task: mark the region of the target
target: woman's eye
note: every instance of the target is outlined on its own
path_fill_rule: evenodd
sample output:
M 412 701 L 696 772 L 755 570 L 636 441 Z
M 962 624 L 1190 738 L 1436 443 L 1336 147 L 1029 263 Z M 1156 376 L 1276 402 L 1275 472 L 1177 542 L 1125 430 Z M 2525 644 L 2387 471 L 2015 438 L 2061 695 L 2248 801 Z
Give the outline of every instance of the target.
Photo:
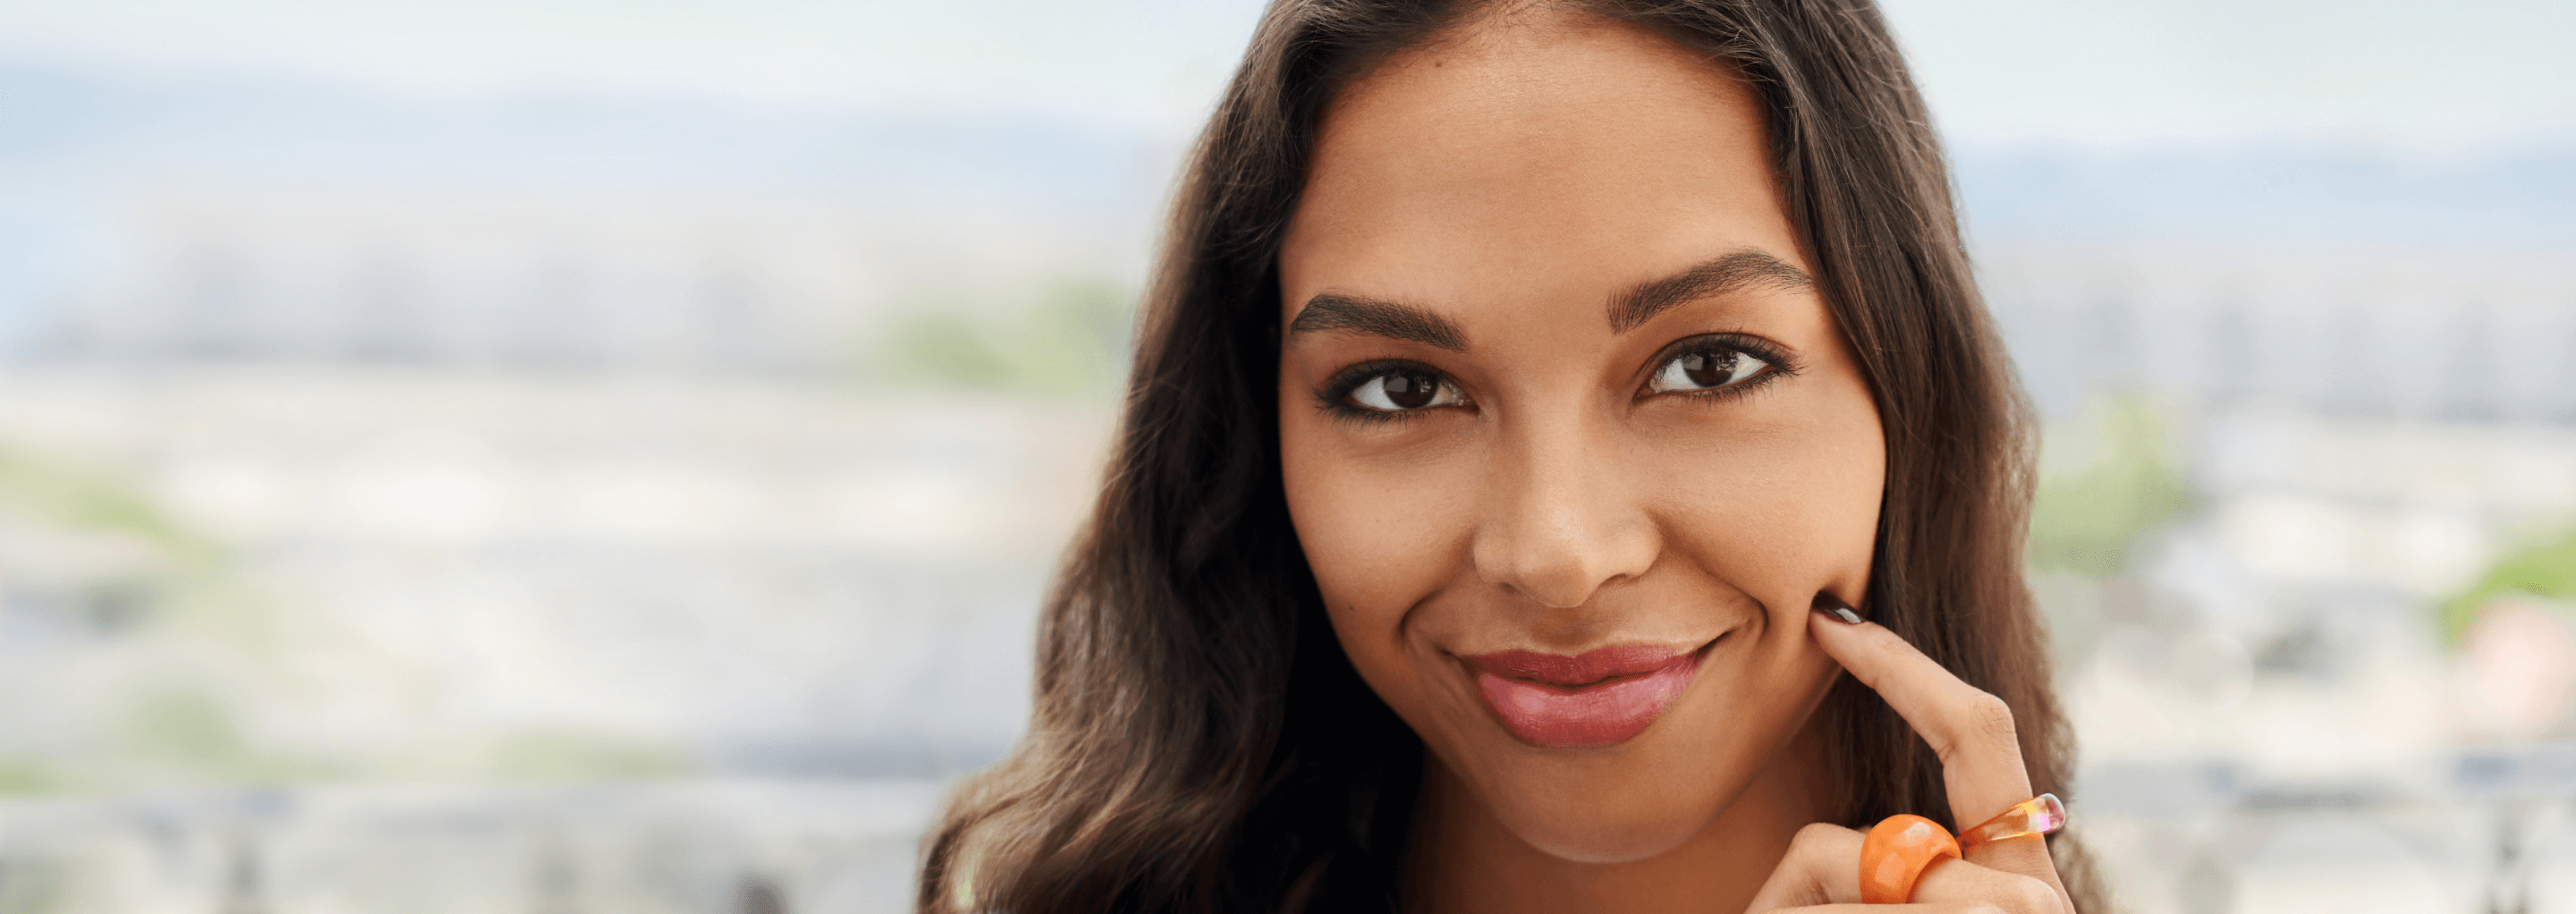
M 1462 403 L 1463 397 L 1437 374 L 1422 371 L 1398 370 L 1375 375 L 1363 381 L 1348 396 L 1349 400 L 1359 406 L 1382 411 L 1408 411 Z
M 1773 366 L 1764 360 L 1738 351 L 1712 349 L 1690 352 L 1674 357 L 1659 369 L 1649 385 L 1651 392 L 1707 390 L 1733 385 L 1756 376 Z

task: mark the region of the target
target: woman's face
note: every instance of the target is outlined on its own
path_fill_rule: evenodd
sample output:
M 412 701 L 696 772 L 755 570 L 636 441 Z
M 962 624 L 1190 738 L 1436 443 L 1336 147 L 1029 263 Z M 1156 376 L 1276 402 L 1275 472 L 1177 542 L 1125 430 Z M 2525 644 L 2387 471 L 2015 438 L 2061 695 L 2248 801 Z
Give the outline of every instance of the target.
M 1446 777 L 1530 847 L 1570 860 L 1608 862 L 1649 858 L 1697 836 L 1770 767 L 1830 684 L 1834 666 L 1806 635 L 1809 609 L 1821 590 L 1857 601 L 1870 568 L 1884 457 L 1881 427 L 1865 382 L 1821 297 L 1776 187 L 1759 103 L 1738 79 L 1651 33 L 1594 19 L 1532 17 L 1482 26 L 1394 59 L 1345 91 L 1326 115 L 1307 187 L 1281 254 L 1283 352 L 1278 389 L 1285 485 L 1293 520 L 1341 642 L 1362 676 L 1423 738 Z

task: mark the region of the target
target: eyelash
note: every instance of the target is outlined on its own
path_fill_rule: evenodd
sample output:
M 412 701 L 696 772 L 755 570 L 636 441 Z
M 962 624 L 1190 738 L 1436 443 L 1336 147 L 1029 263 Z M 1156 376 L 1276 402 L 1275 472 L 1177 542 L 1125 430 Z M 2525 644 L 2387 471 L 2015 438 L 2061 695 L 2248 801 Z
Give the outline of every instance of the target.
M 1672 360 L 1697 353 L 1733 353 L 1749 356 L 1767 364 L 1768 368 L 1758 375 L 1725 387 L 1699 390 L 1667 392 L 1712 403 L 1749 395 L 1778 381 L 1799 374 L 1801 369 L 1784 350 L 1767 340 L 1742 333 L 1725 332 L 1700 335 L 1685 339 L 1668 346 L 1652 360 L 1653 370 L 1658 371 Z M 1656 394 L 1641 393 L 1639 399 Z
M 1437 377 L 1445 384 L 1455 384 L 1446 373 L 1420 362 L 1400 359 L 1381 359 L 1356 364 L 1337 372 L 1315 391 L 1320 406 L 1335 419 L 1362 425 L 1369 425 L 1392 421 L 1397 422 L 1410 421 L 1416 413 L 1428 410 L 1389 411 L 1365 408 L 1348 403 L 1348 399 L 1360 385 L 1383 375 L 1399 370 L 1417 371 Z
M 1797 375 L 1801 370 L 1783 350 L 1766 340 L 1742 333 L 1725 332 L 1699 335 L 1674 342 L 1653 357 L 1649 377 L 1672 360 L 1700 352 L 1727 352 L 1750 356 L 1771 366 L 1760 374 L 1727 387 L 1703 390 L 1666 392 L 1711 404 L 1748 395 L 1784 378 Z M 1445 384 L 1455 384 L 1446 373 L 1421 362 L 1399 359 L 1379 359 L 1353 365 L 1336 373 L 1315 391 L 1320 407 L 1336 419 L 1364 425 L 1410 421 L 1419 410 L 1391 411 L 1364 408 L 1348 403 L 1348 399 L 1361 384 L 1396 370 L 1411 370 L 1436 376 Z M 1658 394 L 1641 392 L 1637 400 Z

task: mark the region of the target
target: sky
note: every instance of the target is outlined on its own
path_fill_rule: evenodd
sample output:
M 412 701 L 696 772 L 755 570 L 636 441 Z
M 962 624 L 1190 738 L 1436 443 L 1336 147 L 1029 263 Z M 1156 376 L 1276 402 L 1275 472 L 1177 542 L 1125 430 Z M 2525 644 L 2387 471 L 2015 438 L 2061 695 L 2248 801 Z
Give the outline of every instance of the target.
M 1974 145 L 2053 143 L 2130 146 L 2271 145 L 2361 145 L 2438 155 L 2489 154 L 2576 141 L 2576 57 L 2562 50 L 2564 36 L 2576 33 L 2576 4 L 2558 0 L 2471 0 L 2441 4 L 2360 0 L 2327 3 L 2284 0 L 1894 0 L 1885 4 L 1946 133 L 1956 142 Z
M 0 5 L 0 60 L 145 73 L 309 76 L 432 96 L 579 94 L 693 95 L 755 103 L 840 109 L 1028 111 L 1122 122 L 1166 138 L 1188 136 L 1211 103 L 1259 14 L 1248 0 L 932 3 L 879 0 L 24 0 Z M 2576 29 L 2576 4 L 2558 0 L 2470 0 L 2438 5 L 2367 0 L 2328 3 L 2265 0 L 1888 0 L 1885 5 L 1951 142 L 1971 146 L 2363 145 L 2438 157 L 2576 143 L 2576 59 L 2558 44 Z

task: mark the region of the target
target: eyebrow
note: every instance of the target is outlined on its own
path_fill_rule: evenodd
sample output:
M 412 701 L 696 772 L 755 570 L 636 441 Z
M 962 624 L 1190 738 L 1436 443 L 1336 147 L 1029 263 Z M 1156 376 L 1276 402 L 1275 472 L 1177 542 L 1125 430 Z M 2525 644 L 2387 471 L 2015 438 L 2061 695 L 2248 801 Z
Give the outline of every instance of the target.
M 1460 353 L 1467 350 L 1465 334 L 1456 324 L 1438 314 L 1423 308 L 1400 303 L 1324 293 L 1310 299 L 1288 328 L 1291 336 L 1308 333 L 1357 333 L 1417 342 Z
M 1752 249 L 1742 249 L 1716 257 L 1681 273 L 1644 283 L 1611 299 L 1606 317 L 1613 333 L 1627 333 L 1665 311 L 1685 303 L 1750 288 L 1767 287 L 1792 290 L 1812 288 L 1812 280 L 1804 271 L 1767 253 Z
M 1754 287 L 1801 289 L 1813 287 L 1811 277 L 1796 267 L 1760 250 L 1744 249 L 1724 254 L 1674 275 L 1647 282 L 1612 298 L 1607 317 L 1613 333 L 1627 333 L 1668 309 L 1693 301 Z M 1467 351 L 1466 335 L 1454 322 L 1428 309 L 1396 302 L 1327 293 L 1313 296 L 1288 327 L 1291 336 L 1309 333 L 1356 333 L 1417 342 L 1456 352 Z

